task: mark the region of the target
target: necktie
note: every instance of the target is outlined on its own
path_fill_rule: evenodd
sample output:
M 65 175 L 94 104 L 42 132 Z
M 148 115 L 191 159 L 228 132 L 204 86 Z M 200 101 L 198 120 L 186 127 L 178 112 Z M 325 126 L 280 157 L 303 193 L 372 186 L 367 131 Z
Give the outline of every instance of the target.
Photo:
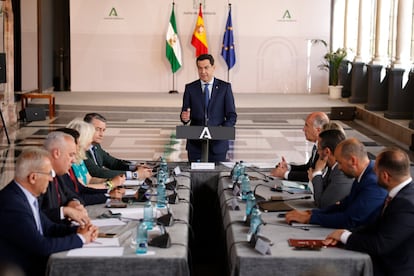
M 316 156 L 317 150 L 317 148 L 315 144 L 312 149 L 311 158 L 311 165 L 313 166 L 314 161 Z
M 209 98 L 209 94 L 208 83 L 203 84 L 205 85 L 204 88 L 205 104 L 204 116 L 205 118 L 205 124 L 207 127 L 208 121 L 208 110 Z
M 43 235 L 43 231 L 42 229 L 40 217 L 38 203 L 37 199 L 35 199 L 33 203 L 34 208 L 35 210 L 34 215 L 38 231 Z
M 56 176 L 53 180 L 53 182 L 55 186 L 56 193 L 58 205 L 60 206 L 61 204 L 61 197 L 59 189 L 59 184 L 57 179 Z
M 323 187 L 325 188 L 329 185 L 331 181 L 330 177 L 331 169 L 328 165 L 326 171 L 326 172 L 324 176 L 323 177 Z
M 205 106 L 206 110 L 207 110 L 209 102 L 209 94 L 208 83 L 206 83 L 204 88 L 205 100 Z
M 92 146 L 90 151 L 96 164 L 99 165 L 97 161 L 96 155 L 97 157 L 96 152 L 96 147 L 94 146 Z
M 386 208 L 390 202 L 391 202 L 392 198 L 391 196 L 387 196 L 387 197 L 384 202 L 384 205 L 382 210 L 382 214 L 383 214 Z

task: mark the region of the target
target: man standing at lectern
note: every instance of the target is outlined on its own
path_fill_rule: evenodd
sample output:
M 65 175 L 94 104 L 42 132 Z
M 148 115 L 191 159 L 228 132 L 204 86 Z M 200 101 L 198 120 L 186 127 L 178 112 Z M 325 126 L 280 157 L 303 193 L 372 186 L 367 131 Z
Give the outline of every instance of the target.
M 233 127 L 236 123 L 237 117 L 231 85 L 230 83 L 221 80 L 214 77 L 215 68 L 214 59 L 210 54 L 203 54 L 198 57 L 196 61 L 199 77 L 200 79 L 186 85 L 183 97 L 183 103 L 180 117 L 182 122 L 186 124 L 190 123 L 191 126 L 218 126 Z M 209 144 L 209 162 L 218 162 L 226 160 L 226 156 L 229 146 L 228 140 L 211 140 Z M 188 158 L 190 162 L 201 160 L 201 153 L 202 141 L 198 140 L 187 140 L 187 144 L 186 148 L 188 153 Z

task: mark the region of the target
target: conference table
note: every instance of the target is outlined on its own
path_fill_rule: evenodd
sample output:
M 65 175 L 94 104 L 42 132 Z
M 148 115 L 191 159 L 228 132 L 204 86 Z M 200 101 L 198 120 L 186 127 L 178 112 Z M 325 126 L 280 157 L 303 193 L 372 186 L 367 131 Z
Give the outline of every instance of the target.
M 289 246 L 288 239 L 323 239 L 334 230 L 317 226 L 301 226 L 295 227 L 287 224 L 283 218 L 278 217 L 278 212 L 262 212 L 262 219 L 265 224 L 260 226 L 260 235 L 265 237 L 273 243 L 270 247 L 270 255 L 264 255 L 255 250 L 252 245 L 247 242 L 247 235 L 249 227 L 243 221 L 245 214 L 245 202 L 235 198 L 231 189 L 232 183 L 228 173 L 223 173 L 219 178 L 218 190 L 227 244 L 227 251 L 231 275 L 245 276 L 250 275 L 343 275 L 373 275 L 372 263 L 369 255 L 336 247 L 322 248 L 318 250 L 312 250 L 296 249 Z M 303 198 L 302 194 L 291 194 L 279 192 L 273 192 L 269 189 L 276 184 L 280 185 L 280 180 L 275 180 L 264 179 L 263 174 L 259 173 L 249 173 L 252 179 L 251 185 L 256 194 L 267 199 L 271 196 L 279 196 L 290 201 L 284 202 L 298 209 L 308 209 L 313 208 L 312 199 L 291 200 L 295 198 Z M 239 208 L 234 208 L 238 204 Z
M 301 227 L 294 227 L 285 223 L 284 219 L 279 217 L 277 212 L 262 212 L 262 218 L 265 224 L 260 226 L 260 234 L 272 242 L 270 253 L 264 255 L 255 250 L 247 241 L 248 226 L 243 221 L 245 214 L 245 203 L 235 196 L 230 188 L 232 184 L 229 167 L 218 165 L 215 170 L 192 170 L 181 164 L 184 172 L 176 177 L 177 183 L 178 203 L 169 205 L 175 221 L 172 226 L 166 227 L 171 239 L 171 248 L 148 247 L 149 254 L 137 255 L 133 243 L 138 219 L 122 219 L 123 225 L 99 227 L 101 233 L 115 233 L 120 244 L 109 248 L 89 247 L 52 254 L 49 259 L 48 268 L 48 275 L 155 275 L 190 275 L 191 261 L 188 256 L 218 261 L 227 259 L 228 272 L 233 275 L 372 275 L 372 265 L 369 255 L 335 247 L 323 248 L 319 250 L 298 250 L 289 246 L 288 239 L 323 239 L 333 230 L 317 226 Z M 249 172 L 252 188 L 256 194 L 265 197 L 276 196 L 293 200 L 286 202 L 294 208 L 303 209 L 313 208 L 312 199 L 295 199 L 304 195 L 272 192 L 269 188 L 280 184 L 280 180 L 269 180 L 262 171 Z M 91 218 L 95 219 L 109 210 L 102 205 L 87 206 Z M 110 209 L 114 212 L 131 210 L 138 207 L 142 209 L 144 203 L 135 203 L 124 209 Z M 233 210 L 235 201 L 240 209 Z M 190 237 L 194 238 L 192 245 L 188 242 Z M 193 232 L 190 236 L 189 228 Z
M 52 254 L 49 259 L 48 266 L 48 275 L 57 275 L 61 276 L 68 275 L 114 275 L 118 276 L 127 275 L 190 275 L 188 256 L 189 225 L 190 209 L 190 178 L 188 173 L 184 173 L 176 177 L 177 185 L 178 202 L 175 204 L 169 204 L 169 209 L 173 216 L 174 221 L 172 225 L 164 228 L 170 236 L 171 244 L 170 248 L 163 248 L 148 246 L 148 254 L 136 254 L 133 244 L 135 240 L 135 236 L 138 219 L 133 219 L 131 215 L 125 215 L 128 219 L 114 219 L 121 221 L 126 224 L 120 225 L 110 225 L 100 227 L 100 232 L 116 234 L 114 238 L 103 238 L 111 243 L 111 239 L 118 239 L 119 245 L 111 247 L 112 246 L 99 247 L 99 244 L 91 244 L 83 248 Z M 127 208 L 109 209 L 102 205 L 98 205 L 86 206 L 91 219 L 95 219 L 102 214 L 108 215 L 110 209 L 114 213 L 128 214 L 128 210 L 143 209 L 143 203 L 128 204 Z M 164 209 L 161 213 L 165 213 Z

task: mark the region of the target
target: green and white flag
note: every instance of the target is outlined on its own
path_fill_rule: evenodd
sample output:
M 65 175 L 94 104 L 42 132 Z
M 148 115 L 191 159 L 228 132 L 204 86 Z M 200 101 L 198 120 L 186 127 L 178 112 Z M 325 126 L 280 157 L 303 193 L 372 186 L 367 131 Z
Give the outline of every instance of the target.
M 174 11 L 174 6 L 173 6 L 169 24 L 168 27 L 166 37 L 166 56 L 169 61 L 171 65 L 172 72 L 175 73 L 182 65 L 181 49 L 180 42 L 178 36 Z

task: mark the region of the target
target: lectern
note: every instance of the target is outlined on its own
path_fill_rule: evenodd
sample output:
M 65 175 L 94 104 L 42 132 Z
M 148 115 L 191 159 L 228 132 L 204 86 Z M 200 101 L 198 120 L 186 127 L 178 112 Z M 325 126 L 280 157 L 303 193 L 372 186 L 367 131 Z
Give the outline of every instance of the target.
M 235 127 L 209 126 L 176 126 L 176 137 L 181 139 L 202 140 L 202 147 L 201 162 L 208 162 L 209 148 L 209 140 L 235 140 Z

